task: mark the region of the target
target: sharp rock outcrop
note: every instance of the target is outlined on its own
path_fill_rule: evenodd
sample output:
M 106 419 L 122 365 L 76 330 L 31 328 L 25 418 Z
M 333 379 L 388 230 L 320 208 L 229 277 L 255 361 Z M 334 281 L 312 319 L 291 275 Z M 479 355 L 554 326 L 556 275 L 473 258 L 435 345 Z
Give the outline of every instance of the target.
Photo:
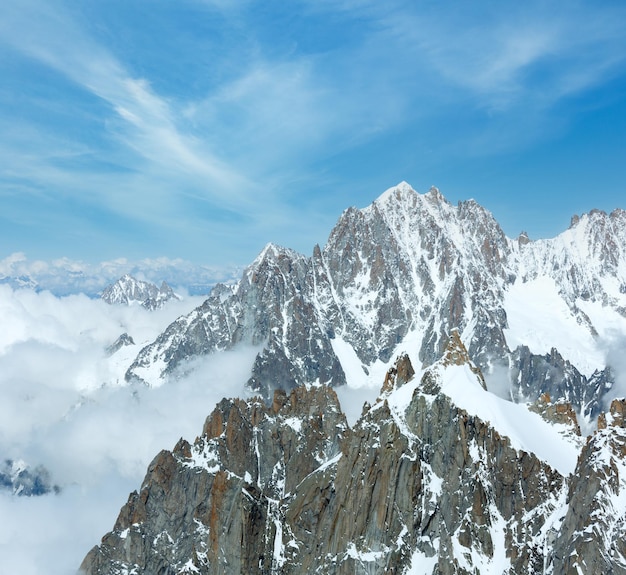
M 124 347 L 130 346 L 134 346 L 135 344 L 134 340 L 129 334 L 125 332 L 118 337 L 111 345 L 107 346 L 106 351 L 107 356 L 111 356 Z
M 576 417 L 570 406 L 543 397 L 537 413 L 490 394 L 458 335 L 450 337 L 443 358 L 427 369 L 416 372 L 408 355 L 399 356 L 387 375 L 378 402 L 366 408 L 352 429 L 347 424 L 334 391 L 327 386 L 301 386 L 288 393 L 276 390 L 270 405 L 258 399 L 222 401 L 207 419 L 202 434 L 191 444 L 181 439 L 172 452 L 162 451 L 152 462 L 140 490 L 130 495 L 113 529 L 86 557 L 81 568 L 88 575 L 197 573 L 204 574 L 439 574 L 499 573 L 506 574 L 622 572 L 624 559 L 623 538 L 626 506 L 622 505 L 624 402 L 616 402 L 595 435 L 585 443 L 576 432 Z

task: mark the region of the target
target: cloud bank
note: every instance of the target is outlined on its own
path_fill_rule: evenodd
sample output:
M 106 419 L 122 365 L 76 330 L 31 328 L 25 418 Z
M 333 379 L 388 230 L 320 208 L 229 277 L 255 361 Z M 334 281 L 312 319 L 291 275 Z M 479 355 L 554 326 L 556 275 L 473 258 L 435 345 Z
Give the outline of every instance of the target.
M 130 491 L 138 489 L 150 461 L 162 449 L 171 449 L 181 436 L 192 441 L 201 431 L 204 420 L 223 397 L 245 396 L 244 384 L 249 376 L 258 348 L 245 348 L 195 360 L 187 377 L 171 380 L 157 389 L 124 384 L 123 374 L 141 346 L 150 342 L 178 316 L 196 307 L 203 299 L 188 297 L 150 313 L 141 306 L 111 306 L 83 295 L 60 297 L 48 293 L 14 289 L 0 284 L 0 316 L 3 322 L 0 338 L 0 458 L 21 459 L 33 466 L 43 465 L 50 471 L 52 483 L 62 486 L 61 494 L 31 498 L 15 497 L 0 491 L 0 573 L 72 575 L 88 551 L 112 526 Z M 610 397 L 623 396 L 626 389 L 623 330 L 614 330 L 615 325 L 623 327 L 623 318 L 609 318 L 603 332 L 608 361 L 618 376 Z M 336 389 L 350 425 L 360 417 L 364 401 L 373 402 L 380 389 L 382 376 L 367 387 Z M 488 376 L 488 389 L 507 399 L 508 376 L 500 369 Z M 138 344 L 106 357 L 105 348 L 123 332 L 128 332 Z
M 243 349 L 196 361 L 189 376 L 154 389 L 123 384 L 123 373 L 141 345 L 153 340 L 173 319 L 197 306 L 203 298 L 187 298 L 152 313 L 139 306 L 113 306 L 79 295 L 60 298 L 46 292 L 39 293 L 0 286 L 0 317 L 4 318 L 0 349 L 0 458 L 21 459 L 32 466 L 43 465 L 50 471 L 52 482 L 62 487 L 61 493 L 26 499 L 0 491 L 0 573 L 67 575 L 75 572 L 85 554 L 112 525 L 129 492 L 138 489 L 150 461 L 163 448 L 172 448 L 181 435 L 191 440 L 200 433 L 205 418 L 223 396 L 244 395 L 243 385 L 249 375 L 257 349 Z M 132 335 L 138 345 L 107 358 L 104 349 L 124 331 Z

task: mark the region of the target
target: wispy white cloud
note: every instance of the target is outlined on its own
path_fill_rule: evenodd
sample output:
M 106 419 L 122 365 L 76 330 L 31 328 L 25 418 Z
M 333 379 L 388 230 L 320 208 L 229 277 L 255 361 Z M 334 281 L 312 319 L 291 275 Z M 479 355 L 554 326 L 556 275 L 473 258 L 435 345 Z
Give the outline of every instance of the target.
M 619 71 L 626 58 L 626 42 L 622 29 L 626 8 L 620 3 L 599 4 L 585 1 L 570 2 L 567 6 L 555 2 L 495 3 L 458 3 L 453 6 L 436 3 L 418 5 L 402 1 L 388 3 L 383 6 L 369 0 L 347 0 L 340 2 L 310 2 L 311 9 L 342 13 L 342 17 L 375 22 L 369 37 L 370 45 L 380 49 L 386 57 L 388 69 L 367 70 L 369 74 L 393 75 L 401 68 L 407 73 L 425 74 L 429 82 L 443 82 L 448 88 L 465 92 L 441 97 L 475 98 L 480 105 L 503 111 L 523 100 L 526 105 L 534 105 L 526 99 L 533 97 L 536 103 L 551 104 L 562 98 L 590 88 Z
M 1 10 L 0 35 L 4 43 L 56 71 L 105 104 L 102 121 L 109 144 L 104 149 L 89 139 L 79 143 L 58 133 L 46 132 L 24 123 L 18 127 L 12 119 L 3 119 L 4 143 L 0 145 L 8 162 L 3 172 L 16 192 L 58 197 L 71 196 L 88 210 L 104 210 L 171 235 L 186 236 L 195 244 L 203 237 L 223 238 L 221 247 L 230 249 L 238 243 L 232 223 L 220 221 L 219 210 L 234 213 L 249 234 L 263 237 L 246 255 L 251 258 L 278 226 L 291 227 L 301 214 L 285 200 L 285 196 L 298 197 L 289 184 L 303 179 L 307 164 L 331 139 L 346 142 L 375 129 L 366 101 L 332 85 L 332 78 L 320 76 L 319 69 L 311 59 L 296 57 L 274 62 L 261 55 L 240 63 L 241 70 L 199 101 L 158 95 L 149 79 L 136 76 L 105 47 L 89 36 L 77 14 L 58 5 L 32 0 L 19 7 L 5 5 Z M 83 216 L 66 211 L 54 217 L 68 220 L 64 228 L 72 230 Z M 12 220 L 17 223 L 29 210 L 13 208 Z M 315 220 L 314 216 L 297 225 L 301 235 Z M 385 110 L 392 110 L 391 98 L 386 98 Z
M 5 5 L 2 11 L 1 35 L 3 40 L 22 53 L 52 68 L 109 105 L 112 112 L 106 123 L 114 135 L 147 162 L 142 165 L 128 163 L 135 171 L 151 172 L 155 177 L 170 176 L 203 183 L 202 191 L 210 199 L 242 209 L 249 200 L 248 193 L 254 187 L 242 174 L 217 157 L 205 144 L 178 126 L 176 106 L 155 92 L 147 79 L 135 76 L 104 47 L 87 35 L 69 12 L 58 5 L 31 1 L 19 6 Z
M 388 23 L 388 33 L 401 39 L 412 55 L 425 66 L 431 68 L 453 87 L 469 90 L 481 104 L 496 110 L 504 110 L 523 101 L 524 105 L 550 105 L 567 96 L 590 88 L 616 71 L 626 58 L 626 43 L 620 25 L 626 15 L 626 8 L 617 4 L 600 6 L 595 3 L 574 2 L 565 7 L 554 3 L 532 2 L 521 4 L 458 5 L 454 11 L 444 6 L 431 12 L 402 8 L 382 18 Z
M 171 243 L 210 246 L 221 255 L 244 243 L 238 228 L 255 244 L 239 261 L 248 261 L 266 240 L 278 238 L 302 251 L 323 237 L 343 206 L 316 197 L 316 188 L 328 190 L 362 178 L 351 190 L 365 183 L 368 199 L 371 193 L 368 170 L 373 157 L 382 177 L 393 177 L 379 188 L 409 176 L 401 162 L 386 172 L 390 141 L 410 167 L 462 156 L 495 155 L 504 150 L 520 149 L 558 132 L 568 121 L 568 112 L 557 105 L 610 79 L 623 65 L 626 49 L 620 26 L 625 10 L 618 4 L 570 3 L 567 9 L 546 2 L 457 4 L 454 9 L 437 3 L 349 1 L 296 3 L 284 21 L 289 24 L 279 33 L 254 3 L 224 6 L 222 2 L 188 2 L 181 7 L 202 19 L 220 18 L 219 42 L 206 40 L 211 34 L 184 34 L 184 42 L 191 47 L 171 84 L 162 80 L 177 63 L 166 54 L 161 68 L 115 50 L 110 30 L 102 35 L 80 7 L 37 0 L 25 0 L 19 7 L 6 2 L 0 9 L 0 43 L 48 68 L 97 103 L 98 118 L 85 120 L 97 138 L 67 133 L 7 117 L 0 119 L 3 136 L 0 152 L 6 160 L 0 169 L 12 192 L 72 197 L 82 210 L 56 214 L 68 230 L 74 221 L 97 230 L 100 222 L 83 214 L 101 210 L 121 220 L 118 227 L 140 226 Z M 28 207 L 12 207 L 6 212 L 13 222 L 29 219 Z M 185 71 L 194 54 L 204 63 L 190 72 Z M 209 80 L 196 81 L 192 74 L 208 71 Z M 356 152 L 369 148 L 369 155 L 355 162 Z M 314 207 L 332 205 L 332 216 Z
M 153 88 L 149 79 L 135 76 L 103 46 L 87 35 L 71 13 L 42 1 L 31 0 L 26 6 L 4 9 L 2 37 L 16 49 L 48 65 L 110 105 L 115 115 L 108 118 L 107 125 L 132 148 L 155 167 L 189 173 L 216 185 L 214 193 L 234 201 L 232 190 L 244 195 L 246 189 L 254 189 L 253 178 L 245 176 L 244 163 L 235 163 L 239 155 L 245 155 L 246 161 L 259 157 L 266 159 L 274 152 L 273 164 L 284 163 L 295 156 L 294 151 L 310 151 L 328 142 L 329 138 L 352 142 L 361 135 L 374 133 L 400 120 L 398 101 L 407 102 L 409 97 L 396 92 L 388 83 L 354 71 L 354 60 L 367 55 L 361 51 L 348 51 L 345 55 L 329 53 L 302 55 L 297 50 L 268 58 L 262 46 L 238 64 L 240 72 L 198 101 L 176 100 L 160 96 Z M 221 147 L 230 144 L 227 153 L 215 154 L 216 148 Z M 380 75 L 381 68 L 368 71 Z M 185 122 L 202 127 L 195 130 Z M 243 25 L 252 28 L 255 24 L 248 22 Z

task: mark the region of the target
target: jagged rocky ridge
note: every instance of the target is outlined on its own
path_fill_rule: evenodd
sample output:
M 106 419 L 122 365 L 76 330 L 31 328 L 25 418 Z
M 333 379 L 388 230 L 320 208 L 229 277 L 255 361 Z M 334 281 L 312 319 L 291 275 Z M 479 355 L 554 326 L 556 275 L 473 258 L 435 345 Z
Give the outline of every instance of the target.
M 222 401 L 207 419 L 201 436 L 191 444 L 181 438 L 173 451 L 162 451 L 152 462 L 139 492 L 131 493 L 112 530 L 86 557 L 81 568 L 86 575 L 156 574 L 388 574 L 586 574 L 626 572 L 626 474 L 623 457 L 626 452 L 626 402 L 615 400 L 595 433 L 584 442 L 579 433 L 574 411 L 567 403 L 552 403 L 545 394 L 532 411 L 494 396 L 485 390 L 481 371 L 471 362 L 458 334 L 454 331 L 442 360 L 416 374 L 408 356 L 400 356 L 387 376 L 376 404 L 364 406 L 362 416 L 351 429 L 347 424 L 334 391 L 327 386 L 298 387 L 290 392 L 276 391 L 270 406 L 260 399 Z
M 310 258 L 270 244 L 246 270 L 236 287 L 217 286 L 202 306 L 170 325 L 154 343 L 142 349 L 126 374 L 127 380 L 156 385 L 185 365 L 185 360 L 246 344 L 263 346 L 252 369 L 249 387 L 269 399 L 275 388 L 289 389 L 312 382 L 339 385 L 346 383 L 346 362 L 354 363 L 354 356 L 366 375 L 375 365 L 386 364 L 409 339 L 417 339 L 421 364 L 428 365 L 441 355 L 451 329 L 458 329 L 473 358 L 487 375 L 501 366 L 507 370 L 512 400 L 535 400 L 544 392 L 567 399 L 589 420 L 600 412 L 603 396 L 613 383 L 610 371 L 598 364 L 596 373 L 583 373 L 556 350 L 547 355 L 533 354 L 526 348 L 509 349 L 505 333 L 508 326 L 504 302 L 507 291 L 517 282 L 528 282 L 544 277 L 551 278 L 578 323 L 594 335 L 595 327 L 579 306 L 580 301 L 599 302 L 626 317 L 626 211 L 616 210 L 610 214 L 595 211 L 573 219 L 571 227 L 555 239 L 532 241 L 524 234 L 515 240 L 507 238 L 491 214 L 471 199 L 453 207 L 436 188 L 420 195 L 404 183 L 387 191 L 366 209 L 350 208 L 343 213 L 323 249 L 316 245 Z
M 128 274 L 126 274 L 103 290 L 100 298 L 111 305 L 118 304 L 123 304 L 128 305 L 135 304 L 139 304 L 149 310 L 154 310 L 160 308 L 168 301 L 172 299 L 180 299 L 179 297 L 167 283 L 163 281 L 160 287 L 150 282 L 139 280 Z
M 133 339 L 128 333 L 124 332 L 110 345 L 105 349 L 106 354 L 110 357 L 116 353 L 124 347 L 136 345 Z

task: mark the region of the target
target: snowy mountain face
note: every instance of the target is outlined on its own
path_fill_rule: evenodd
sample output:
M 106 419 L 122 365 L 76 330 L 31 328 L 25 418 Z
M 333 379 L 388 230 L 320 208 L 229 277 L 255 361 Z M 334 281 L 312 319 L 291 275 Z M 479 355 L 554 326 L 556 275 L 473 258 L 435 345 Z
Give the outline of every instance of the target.
M 580 217 L 575 216 L 569 229 L 556 238 L 549 240 L 541 240 L 521 246 L 518 254 L 520 268 L 519 272 L 525 281 L 543 276 L 548 276 L 554 279 L 566 301 L 572 305 L 579 299 L 586 301 L 596 301 L 614 306 L 624 311 L 624 296 L 626 289 L 626 211 L 617 209 L 607 215 L 604 211 L 594 210 Z
M 195 357 L 243 345 L 263 345 L 247 385 L 270 401 L 273 389 L 291 389 L 302 384 L 358 385 L 376 380 L 398 353 L 409 348 L 418 350 L 417 365 L 425 368 L 441 357 L 452 329 L 458 329 L 472 359 L 479 365 L 489 382 L 495 382 L 500 394 L 518 401 L 534 401 L 544 393 L 571 401 L 589 427 L 602 408 L 603 395 L 615 384 L 606 359 L 612 342 L 626 335 L 626 212 L 618 209 L 610 214 L 594 211 L 573 220 L 570 228 L 554 239 L 531 241 L 525 235 L 515 240 L 507 238 L 491 214 L 472 200 L 451 205 L 436 188 L 420 195 L 404 183 L 387 191 L 366 209 L 348 209 L 343 213 L 323 249 L 316 246 L 310 258 L 270 244 L 246 270 L 236 287 L 217 286 L 202 306 L 173 323 L 156 341 L 142 350 L 126 374 L 127 379 L 157 386 Z
M 400 356 L 387 374 L 378 401 L 364 407 L 362 416 L 351 429 L 347 424 L 334 391 L 328 386 L 300 386 L 289 393 L 275 391 L 271 405 L 257 399 L 222 401 L 207 419 L 202 434 L 191 444 L 181 439 L 172 451 L 162 451 L 152 462 L 139 492 L 132 493 L 112 529 L 86 557 L 81 567 L 86 575 L 131 573 L 368 574 L 588 574 L 625 572 L 625 504 L 626 402 L 616 400 L 586 443 L 581 437 L 572 407 L 543 397 L 531 410 L 487 392 L 482 373 L 471 361 L 458 333 L 453 331 L 442 358 L 426 369 L 416 372 L 408 355 Z
M 438 575 L 501 574 L 585 575 L 626 572 L 626 400 L 606 401 L 619 385 L 619 345 L 626 333 L 626 211 L 593 212 L 574 219 L 570 228 L 552 240 L 508 239 L 491 214 L 471 200 L 452 206 L 435 188 L 422 196 L 403 184 L 387 191 L 369 207 L 344 211 L 324 248 L 315 247 L 311 258 L 269 244 L 234 286 L 217 286 L 200 307 L 174 321 L 153 343 L 143 348 L 125 375 L 127 380 L 157 386 L 191 368 L 188 360 L 245 345 L 259 349 L 247 384 L 257 398 L 222 400 L 206 420 L 201 434 L 192 444 L 182 438 L 172 451 L 161 451 L 151 463 L 140 489 L 131 493 L 114 526 L 86 556 L 80 569 L 87 575 L 112 575 L 153 573 Z M 377 400 L 364 406 L 356 423 L 350 427 L 332 386 L 369 386 L 383 383 Z
M 131 305 L 134 304 L 139 304 L 150 310 L 158 309 L 171 299 L 180 299 L 166 282 L 162 282 L 160 287 L 152 283 L 138 280 L 127 274 L 108 287 L 102 292 L 101 299 L 112 305 L 119 304 Z

